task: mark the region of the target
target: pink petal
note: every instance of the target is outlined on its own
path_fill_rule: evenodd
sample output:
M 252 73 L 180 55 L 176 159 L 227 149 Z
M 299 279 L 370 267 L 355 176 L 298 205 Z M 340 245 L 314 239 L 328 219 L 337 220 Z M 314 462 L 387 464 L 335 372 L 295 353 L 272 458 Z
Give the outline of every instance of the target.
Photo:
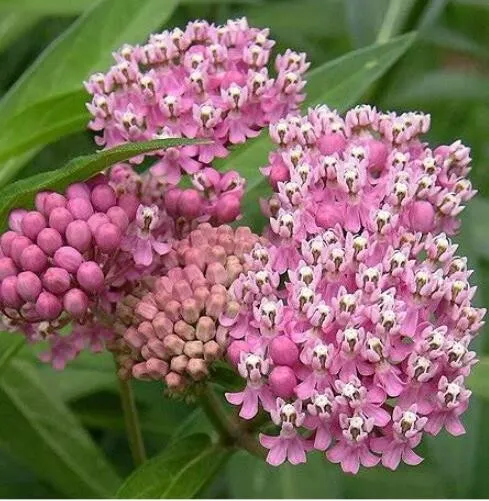
M 243 403 L 244 397 L 244 392 L 238 392 L 236 393 L 225 393 L 225 397 L 230 404 L 234 405 L 240 405 Z
M 362 465 L 366 467 L 372 467 L 378 464 L 381 458 L 371 453 L 367 446 L 365 446 L 360 449 L 360 460 Z
M 463 425 L 458 417 L 454 415 L 449 415 L 445 423 L 446 430 L 453 436 L 457 436 L 461 435 L 465 433 L 465 429 Z
M 387 449 L 382 456 L 382 464 L 386 467 L 394 471 L 399 465 L 403 451 L 403 446 L 394 444 Z
M 135 263 L 139 265 L 148 266 L 152 264 L 153 258 L 152 249 L 149 240 L 145 239 L 137 239 L 136 246 L 133 254 Z
M 403 460 L 406 464 L 415 466 L 416 465 L 420 464 L 423 460 L 423 458 L 416 454 L 413 450 L 408 447 L 406 447 L 403 452 L 402 457 Z
M 317 427 L 314 443 L 314 447 L 315 449 L 324 451 L 328 448 L 331 442 L 331 433 L 323 426 Z
M 251 389 L 247 387 L 244 391 L 244 398 L 242 407 L 239 416 L 245 419 L 251 419 L 257 414 L 258 410 L 258 394 L 256 390 Z
M 270 450 L 267 456 L 267 461 L 270 465 L 274 466 L 278 466 L 284 462 L 286 458 L 287 454 L 287 442 L 280 438 Z
M 288 444 L 287 451 L 287 456 L 290 463 L 295 465 L 306 462 L 306 455 L 302 444 L 299 438 L 290 439 Z

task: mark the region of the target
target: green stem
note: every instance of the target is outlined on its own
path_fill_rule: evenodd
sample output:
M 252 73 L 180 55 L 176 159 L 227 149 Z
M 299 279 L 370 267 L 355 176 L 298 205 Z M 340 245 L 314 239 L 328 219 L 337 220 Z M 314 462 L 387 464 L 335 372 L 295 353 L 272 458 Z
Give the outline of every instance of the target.
M 246 450 L 252 454 L 261 458 L 265 458 L 265 451 L 254 437 L 247 432 L 244 426 L 242 426 L 238 420 L 232 419 L 224 409 L 219 398 L 207 383 L 203 388 L 200 399 L 200 403 L 205 413 L 220 435 L 222 442 L 229 447 L 240 447 Z
M 139 417 L 135 401 L 133 390 L 130 381 L 125 379 L 119 378 L 120 394 L 124 417 L 127 436 L 135 468 L 139 466 L 146 461 L 146 453 L 143 438 L 139 421 Z

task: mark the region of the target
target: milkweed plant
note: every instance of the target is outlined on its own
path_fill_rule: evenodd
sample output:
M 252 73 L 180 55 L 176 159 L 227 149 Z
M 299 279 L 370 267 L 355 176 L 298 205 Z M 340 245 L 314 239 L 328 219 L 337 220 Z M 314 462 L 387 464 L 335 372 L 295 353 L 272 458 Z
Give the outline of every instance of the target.
M 426 435 L 437 435 L 444 429 L 455 437 L 465 432 L 462 420 L 472 395 L 465 382 L 478 358 L 470 345 L 484 323 L 485 309 L 474 307 L 470 265 L 451 239 L 460 228 L 460 212 L 476 193 L 467 177 L 471 168 L 470 150 L 458 140 L 448 145 L 430 145 L 423 138 L 430 128 L 430 116 L 421 112 L 394 113 L 359 104 L 342 114 L 324 103 L 301 110 L 307 91 L 307 55 L 289 49 L 274 57 L 268 29 L 252 28 L 244 17 L 219 26 L 202 21 L 151 36 L 143 45 L 123 45 L 114 55 L 114 66 L 87 79 L 89 122 L 96 144 L 106 150 L 128 143 L 180 137 L 183 144 L 140 154 L 58 191 L 46 189 L 35 194 L 32 210 L 11 206 L 7 229 L 0 237 L 0 295 L 3 329 L 22 334 L 29 344 L 42 343 L 41 359 L 60 371 L 84 350 L 113 353 L 118 377 L 128 385 L 131 379 L 159 382 L 164 397 L 200 402 L 228 442 L 258 455 L 272 465 L 305 463 L 311 451 L 320 451 L 325 461 L 337 463 L 345 473 L 357 473 L 360 467 L 396 469 L 402 462 L 416 466 L 423 460 L 417 448 Z M 249 165 L 270 185 L 269 195 L 257 201 L 267 221 L 263 233 L 241 224 L 241 200 L 247 189 L 239 161 L 233 171 L 221 171 L 216 164 L 260 134 L 271 138 L 267 165 Z M 218 381 L 222 371 L 233 375 L 234 387 L 223 390 Z

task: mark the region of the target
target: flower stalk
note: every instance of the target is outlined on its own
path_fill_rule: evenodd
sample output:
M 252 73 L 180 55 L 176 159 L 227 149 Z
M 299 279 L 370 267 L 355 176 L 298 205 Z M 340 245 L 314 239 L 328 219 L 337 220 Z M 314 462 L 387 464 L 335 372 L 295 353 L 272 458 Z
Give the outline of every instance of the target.
M 131 383 L 129 380 L 123 378 L 119 378 L 119 382 L 121 402 L 124 416 L 126 431 L 129 445 L 135 468 L 146 462 L 146 452 L 140 424 L 138 412 Z

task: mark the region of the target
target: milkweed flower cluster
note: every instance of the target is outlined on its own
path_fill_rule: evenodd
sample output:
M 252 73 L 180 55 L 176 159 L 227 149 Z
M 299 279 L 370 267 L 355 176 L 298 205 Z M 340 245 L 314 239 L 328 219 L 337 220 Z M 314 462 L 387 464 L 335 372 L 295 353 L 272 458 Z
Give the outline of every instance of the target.
M 469 150 L 459 142 L 432 150 L 420 137 L 429 129 L 429 117 L 420 113 L 384 114 L 366 105 L 349 110 L 344 118 L 324 106 L 309 110 L 306 117 L 290 116 L 272 125 L 269 133 L 278 148 L 270 154 L 270 164 L 263 169 L 276 193 L 263 206 L 271 221 L 266 231 L 270 245 L 257 244 L 247 258 L 251 269 L 239 277 L 232 286 L 233 296 L 242 308 L 229 334 L 234 339 L 227 354 L 245 380 L 242 392 L 226 394 L 229 402 L 240 406 L 240 417 L 251 420 L 262 407 L 278 428 L 278 435 L 260 435 L 261 444 L 269 451 L 267 461 L 273 465 L 306 462 L 306 453 L 313 449 L 324 451 L 331 462 L 340 463 L 345 472 L 357 473 L 359 466 L 372 467 L 380 463 L 394 470 L 400 463 L 417 464 L 422 460 L 414 451 L 425 433 L 437 435 L 443 427 L 454 436 L 465 432 L 459 416 L 467 409 L 470 392 L 463 384 L 477 358 L 469 345 L 482 325 L 485 311 L 471 306 L 475 290 L 469 283 L 470 270 L 449 237 L 460 226 L 457 216 L 474 193 L 466 177 L 470 168 Z
M 113 55 L 117 63 L 105 74 L 95 73 L 86 84 L 86 89 L 94 96 L 88 108 L 92 116 L 90 129 L 101 132 L 96 143 L 109 147 L 131 141 L 142 141 L 164 136 L 213 139 L 211 144 L 171 148 L 163 152 L 151 168 L 153 176 L 164 176 L 167 182 L 177 184 L 182 173 L 194 174 L 211 163 L 216 158 L 226 157 L 232 145 L 243 143 L 248 138 L 257 136 L 263 127 L 297 109 L 304 96 L 302 92 L 305 82 L 302 76 L 309 66 L 304 55 L 289 50 L 275 58 L 276 78 L 271 78 L 267 68 L 275 42 L 268 38 L 269 30 L 250 27 L 243 18 L 218 26 L 202 21 L 190 22 L 183 31 L 178 28 L 151 36 L 145 45 L 137 46 L 125 45 Z M 143 156 L 134 160 L 140 162 Z
M 153 186 L 149 175 L 137 175 L 137 182 L 133 184 L 135 174 L 128 177 L 120 175 L 124 166 L 119 166 L 107 175 L 99 175 L 84 183 L 69 185 L 64 194 L 43 191 L 36 196 L 35 210 L 16 209 L 10 213 L 8 230 L 0 236 L 0 304 L 5 329 L 22 332 L 30 343 L 48 341 L 49 350 L 41 355 L 42 359 L 60 370 L 85 347 L 101 352 L 113 338 L 112 320 L 117 302 L 136 286 L 140 278 L 157 272 L 163 263 L 162 257 L 171 251 L 173 239 L 184 235 L 202 220 L 228 222 L 237 218 L 242 190 L 240 177 L 232 172 L 222 175 L 210 168 L 205 169 L 195 181 L 199 188 L 182 190 L 166 186 Z M 69 334 L 63 331 L 70 323 L 73 329 Z M 221 205 L 229 197 L 235 202 Z
M 239 304 L 233 300 L 229 292 L 229 287 L 240 274 L 248 269 L 243 257 L 261 240 L 246 227 L 240 227 L 234 231 L 230 226 L 211 227 L 207 222 L 197 227 L 185 238 L 175 242 L 173 248 L 164 258 L 164 273 L 149 277 L 144 286 L 127 295 L 117 309 L 118 331 L 121 335 L 118 343 L 119 361 L 123 376 L 133 375 L 136 379 L 152 379 L 165 382 L 168 388 L 175 391 L 182 391 L 189 381 L 200 381 L 209 375 L 209 364 L 221 358 L 228 344 L 228 331 L 240 309 Z

